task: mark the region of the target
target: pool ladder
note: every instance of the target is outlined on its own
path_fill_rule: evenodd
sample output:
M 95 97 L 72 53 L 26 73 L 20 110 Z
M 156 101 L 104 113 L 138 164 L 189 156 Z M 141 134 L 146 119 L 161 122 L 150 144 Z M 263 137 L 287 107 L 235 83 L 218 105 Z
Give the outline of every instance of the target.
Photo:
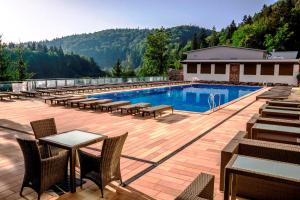
M 209 109 L 214 111 L 215 109 L 220 107 L 221 103 L 221 95 L 219 94 L 213 94 L 211 93 L 208 98 L 208 103 L 210 107 L 211 108 Z M 219 97 L 218 105 L 216 104 L 215 99 L 216 96 L 220 96 Z

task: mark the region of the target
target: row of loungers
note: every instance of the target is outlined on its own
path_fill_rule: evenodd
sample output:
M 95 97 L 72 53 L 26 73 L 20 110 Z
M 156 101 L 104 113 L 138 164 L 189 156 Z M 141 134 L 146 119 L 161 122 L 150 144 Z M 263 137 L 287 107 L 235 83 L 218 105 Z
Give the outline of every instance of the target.
M 21 97 L 25 97 L 27 96 L 26 93 L 20 92 L 0 92 L 0 99 L 1 101 L 6 99 L 7 101 L 8 99 L 11 100 L 12 98 L 16 98 L 19 99 Z
M 147 103 L 139 103 L 133 104 L 132 105 L 130 101 L 112 101 L 112 99 L 105 99 L 87 98 L 84 96 L 72 96 L 69 95 L 65 96 L 57 96 L 45 97 L 44 99 L 45 103 L 50 102 L 50 104 L 62 105 L 70 107 L 77 107 L 81 109 L 85 109 L 88 108 L 96 110 L 98 109 L 102 111 L 106 111 L 110 112 L 117 111 L 121 111 L 121 114 L 125 113 L 130 114 L 136 114 L 140 113 L 143 117 L 147 115 L 151 116 L 152 114 L 154 118 L 159 114 L 160 116 L 164 111 L 171 110 L 173 115 L 173 107 L 168 105 L 151 106 L 151 104 Z
M 80 93 L 89 92 L 102 91 L 118 89 L 132 88 L 147 87 L 153 87 L 158 86 L 169 85 L 186 84 L 191 82 L 183 81 L 160 81 L 158 82 L 147 82 L 127 83 L 106 84 L 97 85 L 93 85 L 75 86 L 66 86 L 59 88 L 37 88 L 36 92 L 38 92 L 41 96 L 48 95 L 57 94 L 55 95 L 62 94 L 67 94 Z
M 202 81 L 192 81 L 195 83 L 213 84 L 217 84 L 232 85 L 240 85 L 257 86 L 265 86 L 263 85 L 272 86 L 288 86 L 288 84 L 284 84 L 278 83 L 275 84 L 271 83 L 263 84 L 265 83 L 253 82 L 239 82 L 223 81 L 206 81 L 200 80 Z
M 246 132 L 238 132 L 236 136 L 225 146 L 221 153 L 220 182 L 220 190 L 223 191 L 227 183 L 225 179 L 225 171 L 236 155 L 240 155 L 254 157 L 263 161 L 268 160 L 291 164 L 300 167 L 300 101 L 269 100 L 259 110 L 259 114 L 255 114 L 247 123 Z M 295 180 L 299 176 L 293 177 L 289 180 L 282 178 L 280 182 L 275 179 L 269 180 L 265 180 L 260 177 L 269 175 L 263 172 L 258 174 L 255 173 L 251 176 L 236 175 L 234 180 L 238 183 L 235 188 L 235 192 L 229 190 L 232 196 L 237 196 L 249 199 L 299 199 L 300 195 L 299 188 L 289 183 L 291 179 Z M 251 162 L 246 164 L 251 166 Z M 276 166 L 270 166 L 271 169 Z

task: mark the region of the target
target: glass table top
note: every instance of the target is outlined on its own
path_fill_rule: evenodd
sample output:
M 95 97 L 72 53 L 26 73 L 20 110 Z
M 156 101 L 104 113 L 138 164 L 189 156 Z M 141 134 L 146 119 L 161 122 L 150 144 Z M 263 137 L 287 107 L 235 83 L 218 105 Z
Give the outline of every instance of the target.
M 253 127 L 253 128 L 265 130 L 275 131 L 286 132 L 300 134 L 300 128 L 298 127 L 283 126 L 279 125 L 265 124 L 259 123 L 255 123 Z
M 287 179 L 291 179 L 295 181 L 300 181 L 300 165 L 295 164 L 276 161 L 264 159 L 252 157 L 247 156 L 237 155 L 236 159 L 232 165 L 232 168 L 244 170 L 249 171 L 260 174 L 260 173 L 269 175 L 270 176 L 282 177 Z
M 100 134 L 96 134 L 78 130 L 73 130 L 71 131 L 66 132 L 59 134 L 53 135 L 41 138 L 39 139 L 42 141 L 43 141 L 60 144 L 69 147 L 71 147 L 86 143 L 94 140 L 103 139 L 108 137 Z

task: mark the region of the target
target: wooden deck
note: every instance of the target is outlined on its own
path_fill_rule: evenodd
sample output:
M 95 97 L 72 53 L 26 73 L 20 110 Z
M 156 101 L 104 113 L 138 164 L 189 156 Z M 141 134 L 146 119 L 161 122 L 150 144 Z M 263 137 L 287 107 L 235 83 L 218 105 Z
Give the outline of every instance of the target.
M 59 106 L 50 106 L 38 100 L 17 100 L 13 102 L 0 102 L 0 126 L 16 129 L 32 133 L 29 122 L 33 120 L 54 117 L 56 121 L 59 132 L 75 129 L 79 129 L 104 134 L 110 136 L 116 135 L 126 132 L 130 132 L 122 153 L 121 165 L 123 179 L 129 185 L 125 188 L 119 187 L 114 184 L 105 190 L 105 199 L 160 199 L 164 200 L 173 199 L 201 172 L 207 172 L 215 175 L 215 199 L 222 199 L 222 193 L 218 191 L 219 179 L 220 151 L 239 130 L 245 130 L 246 122 L 254 113 L 258 113 L 258 109 L 265 101 L 256 101 L 255 98 L 260 92 L 240 100 L 218 111 L 208 114 L 191 113 L 175 111 L 173 115 L 164 115 L 158 119 L 148 118 L 143 118 L 139 116 L 121 115 L 117 113 L 105 113 L 90 111 L 84 111 L 73 108 L 66 108 Z M 0 128 L 0 199 L 21 199 L 18 193 L 23 176 L 23 161 L 22 155 L 14 137 L 27 135 L 22 133 L 4 128 Z M 42 195 L 42 199 L 100 199 L 100 192 L 94 184 L 87 182 L 84 186 L 83 190 L 79 189 L 77 193 L 73 194 L 68 193 L 60 196 L 52 192 L 48 192 Z M 26 199 L 34 199 L 37 195 L 30 189 L 25 189 Z M 95 144 L 92 148 L 100 148 L 100 144 Z

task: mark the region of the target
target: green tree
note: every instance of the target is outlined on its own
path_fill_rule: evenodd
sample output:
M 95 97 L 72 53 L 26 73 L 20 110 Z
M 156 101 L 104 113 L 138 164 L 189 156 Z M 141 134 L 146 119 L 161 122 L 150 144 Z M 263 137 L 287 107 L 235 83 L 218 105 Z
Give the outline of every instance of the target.
M 197 35 L 196 32 L 193 36 L 192 41 L 192 50 L 198 49 L 199 48 Z
M 24 48 L 21 46 L 19 46 L 16 51 L 17 55 L 16 61 L 17 73 L 18 80 L 25 80 L 27 78 L 31 78 L 32 74 L 27 73 L 27 64 L 24 58 Z
M 168 60 L 169 59 L 168 50 L 168 46 L 170 43 L 170 37 L 168 32 L 163 28 L 156 30 L 146 38 L 146 49 L 144 55 L 143 65 L 139 72 L 140 76 L 148 76 L 161 75 L 166 73 Z
M 115 77 L 121 77 L 122 75 L 122 67 L 119 59 L 118 59 L 116 64 L 114 66 L 112 70 L 112 76 Z
M 219 44 L 219 36 L 217 31 L 216 30 L 215 25 L 212 30 L 212 34 L 209 36 L 207 38 L 208 43 L 210 47 L 215 46 Z
M 132 66 L 128 66 L 124 68 L 122 72 L 123 77 L 135 77 L 136 75 L 134 68 Z
M 8 70 L 10 66 L 11 62 L 11 60 L 7 52 L 6 48 L 6 44 L 2 42 L 2 35 L 0 35 L 0 81 L 8 81 L 10 78 L 9 72 Z
M 278 28 L 278 30 L 275 35 L 275 36 L 270 35 L 272 34 L 267 34 L 265 37 L 265 41 L 264 43 L 267 48 L 268 51 L 272 51 L 272 49 L 281 50 L 286 50 L 285 47 L 286 40 L 287 42 L 293 34 L 293 32 L 289 30 L 289 26 L 288 23 L 287 23 L 282 26 L 283 27 Z

